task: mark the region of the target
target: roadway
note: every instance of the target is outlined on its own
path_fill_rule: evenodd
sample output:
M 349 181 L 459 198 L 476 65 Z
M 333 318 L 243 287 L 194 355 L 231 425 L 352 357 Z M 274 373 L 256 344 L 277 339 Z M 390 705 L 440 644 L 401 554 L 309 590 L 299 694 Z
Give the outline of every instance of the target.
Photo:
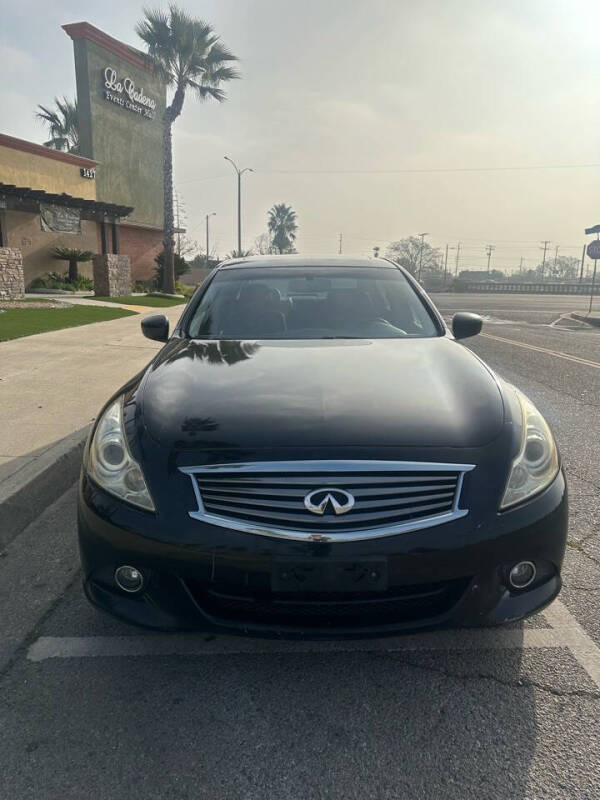
M 58 499 L 45 515 L 10 544 L 0 561 L 3 612 L 0 625 L 6 655 L 0 685 L 0 798 L 166 798 L 490 798 L 561 798 L 595 800 L 600 796 L 600 511 L 600 442 L 598 432 L 600 393 L 600 331 L 551 326 L 561 315 L 577 308 L 580 298 L 445 295 L 435 298 L 446 317 L 458 310 L 479 310 L 488 317 L 483 334 L 467 343 L 497 371 L 527 392 L 551 421 L 568 471 L 571 501 L 571 527 L 560 602 L 524 623 L 490 631 L 454 632 L 373 642 L 313 644 L 191 636 L 165 636 L 140 632 L 97 613 L 82 600 L 75 542 L 74 489 Z

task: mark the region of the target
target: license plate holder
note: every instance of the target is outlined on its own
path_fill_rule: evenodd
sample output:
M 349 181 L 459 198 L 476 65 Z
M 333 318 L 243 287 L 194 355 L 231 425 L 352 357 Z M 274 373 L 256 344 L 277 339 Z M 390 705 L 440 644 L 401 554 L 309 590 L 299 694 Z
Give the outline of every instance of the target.
M 278 592 L 344 592 L 348 593 L 365 591 L 376 592 L 385 591 L 388 587 L 388 565 L 386 559 L 375 557 L 352 560 L 306 559 L 277 559 L 273 564 L 271 574 L 271 590 Z

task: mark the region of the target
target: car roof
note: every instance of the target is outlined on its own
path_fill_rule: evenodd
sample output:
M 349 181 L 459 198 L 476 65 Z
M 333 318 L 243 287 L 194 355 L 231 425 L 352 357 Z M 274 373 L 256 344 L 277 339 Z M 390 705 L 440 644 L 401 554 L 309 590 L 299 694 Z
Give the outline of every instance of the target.
M 268 255 L 250 256 L 243 258 L 226 260 L 219 265 L 218 269 L 241 268 L 302 266 L 307 267 L 344 267 L 348 268 L 361 267 L 397 269 L 397 265 L 386 259 L 380 258 L 337 256 L 326 256 L 322 257 L 312 256 L 295 255 Z

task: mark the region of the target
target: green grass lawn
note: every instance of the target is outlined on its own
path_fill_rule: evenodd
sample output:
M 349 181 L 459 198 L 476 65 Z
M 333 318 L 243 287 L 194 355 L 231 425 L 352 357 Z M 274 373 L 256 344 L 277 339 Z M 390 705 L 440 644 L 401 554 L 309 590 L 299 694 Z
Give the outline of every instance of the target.
M 79 326 L 91 323 L 111 320 L 135 314 L 135 312 L 119 308 L 99 307 L 79 305 L 66 308 L 36 309 L 18 309 L 10 310 L 0 313 L 0 341 L 4 341 L 49 331 Z
M 184 298 L 174 298 L 166 296 L 155 295 L 149 294 L 150 295 L 110 297 L 102 297 L 90 296 L 89 299 L 133 305 L 155 307 L 166 307 L 183 304 L 188 301 Z

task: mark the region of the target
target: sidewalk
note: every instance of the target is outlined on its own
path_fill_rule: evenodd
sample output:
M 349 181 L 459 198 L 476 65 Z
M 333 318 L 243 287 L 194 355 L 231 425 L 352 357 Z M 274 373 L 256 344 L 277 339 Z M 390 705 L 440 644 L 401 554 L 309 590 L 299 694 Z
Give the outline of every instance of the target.
M 118 387 L 150 361 L 161 345 L 143 337 L 139 326 L 143 316 L 156 313 L 156 309 L 144 307 L 144 314 L 25 337 L 0 344 L 0 407 L 2 411 L 2 423 L 0 427 L 0 483 L 65 436 L 88 426 L 103 403 Z M 183 310 L 184 306 L 175 306 L 165 309 L 173 327 Z
M 69 294 L 65 295 L 47 294 L 36 293 L 34 294 L 26 294 L 27 298 L 35 299 L 38 298 L 46 300 L 54 300 L 74 305 L 105 306 L 103 307 L 121 308 L 134 311 L 140 313 L 160 313 L 171 308 L 177 309 L 179 306 L 161 307 L 154 308 L 150 306 L 125 304 L 98 300 L 76 294 L 71 295 Z

